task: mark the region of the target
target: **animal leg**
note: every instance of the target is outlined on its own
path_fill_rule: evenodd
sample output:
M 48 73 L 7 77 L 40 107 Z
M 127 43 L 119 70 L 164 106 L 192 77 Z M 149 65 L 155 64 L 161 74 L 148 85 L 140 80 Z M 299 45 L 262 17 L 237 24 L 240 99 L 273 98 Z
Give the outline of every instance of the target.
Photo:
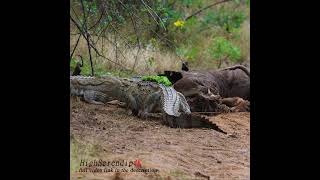
M 99 99 L 99 94 L 95 91 L 88 91 L 84 93 L 84 97 L 83 95 L 85 101 L 92 104 L 100 105 L 104 105 L 104 103 L 100 101 L 97 101 L 102 99 Z

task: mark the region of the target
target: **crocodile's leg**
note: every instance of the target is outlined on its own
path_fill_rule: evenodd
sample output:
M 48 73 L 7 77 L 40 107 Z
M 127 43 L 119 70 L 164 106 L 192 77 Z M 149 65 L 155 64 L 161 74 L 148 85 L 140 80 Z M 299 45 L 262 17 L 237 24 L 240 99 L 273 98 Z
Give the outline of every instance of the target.
M 105 94 L 102 93 L 97 91 L 85 91 L 83 96 L 85 101 L 92 104 L 100 105 L 104 105 L 104 103 L 100 101 L 106 101 L 107 98 L 106 98 Z
M 139 111 L 138 117 L 145 118 L 150 117 L 155 110 L 160 104 L 160 92 L 158 91 L 159 92 L 155 92 L 147 96 L 145 101 L 144 102 L 142 106 L 144 107 Z
M 139 110 L 136 99 L 131 95 L 126 95 L 126 101 L 127 113 L 129 115 L 133 114 L 134 115 L 138 115 L 138 108 Z
M 177 127 L 176 120 L 175 120 L 177 117 L 169 115 L 165 113 L 163 113 L 163 118 L 165 122 L 166 122 L 168 126 L 172 128 L 176 128 Z
M 165 125 L 169 125 L 169 120 L 168 122 L 167 114 L 163 113 L 162 114 L 162 120 L 164 121 Z

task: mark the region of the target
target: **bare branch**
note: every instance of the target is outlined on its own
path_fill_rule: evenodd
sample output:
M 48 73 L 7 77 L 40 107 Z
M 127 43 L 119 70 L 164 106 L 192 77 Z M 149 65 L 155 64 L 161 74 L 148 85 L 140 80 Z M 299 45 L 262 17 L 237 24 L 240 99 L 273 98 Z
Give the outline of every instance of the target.
M 164 37 L 163 37 L 153 30 L 151 28 L 150 31 L 151 31 L 158 37 L 160 41 L 165 41 L 167 45 L 174 48 L 174 49 L 178 48 L 174 45 L 174 43 L 168 39 Z M 122 6 L 130 11 L 132 11 L 133 8 L 134 9 L 138 12 L 138 10 L 134 7 L 132 7 L 132 9 L 128 9 L 121 0 L 118 0 L 118 1 Z M 141 18 L 134 13 L 133 14 L 134 16 L 145 24 L 148 25 L 148 23 L 147 23 Z M 179 59 L 182 63 L 182 60 L 180 56 L 176 54 L 175 54 Z
M 200 9 L 197 11 L 193 13 L 189 16 L 185 18 L 185 21 L 191 18 L 192 17 L 197 15 L 203 11 L 207 9 L 217 5 L 220 4 L 231 1 L 233 0 L 221 0 L 223 1 L 216 2 L 205 7 Z
M 111 62 L 116 64 L 126 70 L 129 70 L 126 67 L 120 64 L 115 62 L 108 58 L 104 56 L 97 50 L 95 46 L 94 47 L 88 38 L 85 34 L 85 33 L 81 28 L 79 24 L 71 17 L 73 16 L 70 16 L 71 21 L 75 24 L 78 29 L 86 40 L 89 41 L 89 46 L 101 57 L 102 57 L 107 60 Z
M 152 12 L 153 10 L 153 12 L 158 18 L 161 24 L 165 30 L 166 30 L 165 26 L 162 20 L 159 16 L 154 10 L 155 9 L 152 9 L 149 5 L 144 2 L 144 0 L 141 0 L 146 7 L 149 8 Z M 158 21 L 157 24 L 159 24 Z
M 70 62 L 76 49 L 78 45 L 81 35 L 82 34 L 79 34 L 75 47 L 74 47 L 72 52 L 70 56 Z
M 103 18 L 106 12 L 106 9 L 102 9 L 104 10 L 102 11 L 100 16 L 96 22 L 96 24 L 95 22 L 93 26 L 88 29 L 91 30 L 97 26 L 101 21 Z
M 131 15 L 130 18 L 132 22 L 135 32 L 138 45 L 138 48 L 137 53 L 135 57 L 135 61 L 133 66 L 132 69 L 131 73 L 134 72 L 135 67 L 137 63 L 138 58 L 138 54 L 139 54 L 141 48 L 140 43 L 139 37 L 136 26 L 135 22 L 132 17 Z

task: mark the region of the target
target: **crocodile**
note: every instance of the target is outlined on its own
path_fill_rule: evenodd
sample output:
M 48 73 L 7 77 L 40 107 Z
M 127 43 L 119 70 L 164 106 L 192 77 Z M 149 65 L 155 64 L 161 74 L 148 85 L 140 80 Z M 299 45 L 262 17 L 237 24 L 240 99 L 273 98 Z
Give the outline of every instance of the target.
M 168 87 L 162 84 L 158 84 L 153 82 L 138 80 L 140 79 L 133 79 L 114 77 L 112 76 L 98 77 L 70 76 L 70 94 L 73 96 L 81 96 L 86 102 L 96 104 L 104 104 L 112 100 L 118 100 L 126 103 L 126 106 L 130 113 L 139 117 L 145 118 L 150 116 L 153 112 L 161 112 L 168 116 L 178 117 L 182 114 L 191 114 L 190 108 L 183 94 L 177 91 L 172 87 Z

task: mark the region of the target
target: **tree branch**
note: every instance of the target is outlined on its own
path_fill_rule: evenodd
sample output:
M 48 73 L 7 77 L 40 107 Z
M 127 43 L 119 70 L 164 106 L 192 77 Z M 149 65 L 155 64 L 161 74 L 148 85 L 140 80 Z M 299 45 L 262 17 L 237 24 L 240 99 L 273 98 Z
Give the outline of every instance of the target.
M 79 36 L 77 40 L 76 44 L 70 56 L 70 62 L 76 49 L 78 45 L 81 35 L 80 33 Z
M 197 15 L 203 11 L 207 9 L 217 5 L 220 4 L 231 1 L 233 0 L 221 0 L 223 1 L 216 2 L 205 7 L 200 9 L 197 11 L 193 13 L 189 16 L 185 18 L 185 21 L 191 18 L 192 17 Z
M 128 69 L 124 66 L 116 62 L 115 62 L 99 53 L 99 52 L 96 48 L 96 47 L 92 45 L 92 44 L 88 38 L 88 37 L 85 36 L 85 32 L 81 29 L 80 25 L 71 17 L 73 16 L 70 16 L 71 21 L 75 24 L 78 29 L 86 40 L 89 41 L 89 45 L 99 56 L 104 58 L 109 61 L 116 64 L 124 69 L 128 71 Z

